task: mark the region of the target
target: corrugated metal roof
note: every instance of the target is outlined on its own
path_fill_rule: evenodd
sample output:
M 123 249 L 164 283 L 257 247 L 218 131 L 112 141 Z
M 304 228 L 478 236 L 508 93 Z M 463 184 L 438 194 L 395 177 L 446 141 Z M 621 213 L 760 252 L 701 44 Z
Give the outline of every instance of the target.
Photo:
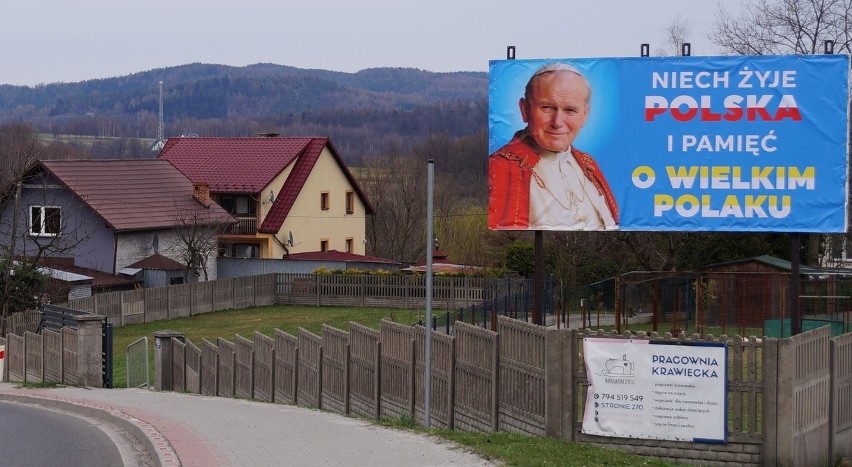
M 59 160 L 41 161 L 36 165 L 46 170 L 67 187 L 97 213 L 116 231 L 148 230 L 173 228 L 190 219 L 203 224 L 219 224 L 232 223 L 237 221 L 216 203 L 211 202 L 209 208 L 204 206 L 193 197 L 193 183 L 168 161 L 156 159 L 123 159 L 119 160 Z

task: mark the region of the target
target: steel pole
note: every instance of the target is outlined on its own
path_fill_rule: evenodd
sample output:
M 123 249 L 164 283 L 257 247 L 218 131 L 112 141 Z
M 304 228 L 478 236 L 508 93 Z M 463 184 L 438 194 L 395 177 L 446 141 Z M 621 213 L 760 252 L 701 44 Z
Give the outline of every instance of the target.
M 427 203 L 426 236 L 427 242 L 426 265 L 426 288 L 425 292 L 426 308 L 424 354 L 424 424 L 427 428 L 431 426 L 431 350 L 433 281 L 433 252 L 434 248 L 433 221 L 433 197 L 434 175 L 434 162 L 431 158 L 427 163 Z

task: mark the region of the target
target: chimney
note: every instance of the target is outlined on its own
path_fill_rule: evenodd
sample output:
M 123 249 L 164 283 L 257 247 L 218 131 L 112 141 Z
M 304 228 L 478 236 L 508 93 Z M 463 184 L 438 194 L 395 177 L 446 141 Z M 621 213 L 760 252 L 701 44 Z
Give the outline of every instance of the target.
M 210 203 L 210 195 L 209 184 L 205 182 L 194 182 L 193 185 L 193 197 L 205 207 L 209 207 Z

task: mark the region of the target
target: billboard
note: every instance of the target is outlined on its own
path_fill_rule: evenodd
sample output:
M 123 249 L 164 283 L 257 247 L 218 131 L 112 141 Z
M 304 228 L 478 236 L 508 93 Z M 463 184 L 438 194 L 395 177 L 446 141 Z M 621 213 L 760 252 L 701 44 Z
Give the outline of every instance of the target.
M 725 443 L 727 430 L 727 346 L 723 343 L 708 343 L 650 342 L 646 340 L 624 340 L 600 338 L 584 338 L 584 359 L 590 384 L 587 393 L 582 429 L 583 433 L 602 436 L 716 443 Z
M 504 60 L 489 62 L 489 229 L 545 230 L 738 231 L 839 233 L 847 230 L 848 57 L 841 55 L 683 57 Z

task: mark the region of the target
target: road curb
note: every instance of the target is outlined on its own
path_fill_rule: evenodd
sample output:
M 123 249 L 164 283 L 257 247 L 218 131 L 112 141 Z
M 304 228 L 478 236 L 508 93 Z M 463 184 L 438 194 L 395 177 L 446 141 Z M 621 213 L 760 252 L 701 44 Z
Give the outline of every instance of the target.
M 152 460 L 157 460 L 160 466 L 172 467 L 182 465 L 174 449 L 169 442 L 158 429 L 146 422 L 107 405 L 103 405 L 81 400 L 47 396 L 39 394 L 14 394 L 6 392 L 0 392 L 0 400 L 41 406 L 74 413 L 82 416 L 100 420 L 118 427 L 125 431 L 142 445 Z

